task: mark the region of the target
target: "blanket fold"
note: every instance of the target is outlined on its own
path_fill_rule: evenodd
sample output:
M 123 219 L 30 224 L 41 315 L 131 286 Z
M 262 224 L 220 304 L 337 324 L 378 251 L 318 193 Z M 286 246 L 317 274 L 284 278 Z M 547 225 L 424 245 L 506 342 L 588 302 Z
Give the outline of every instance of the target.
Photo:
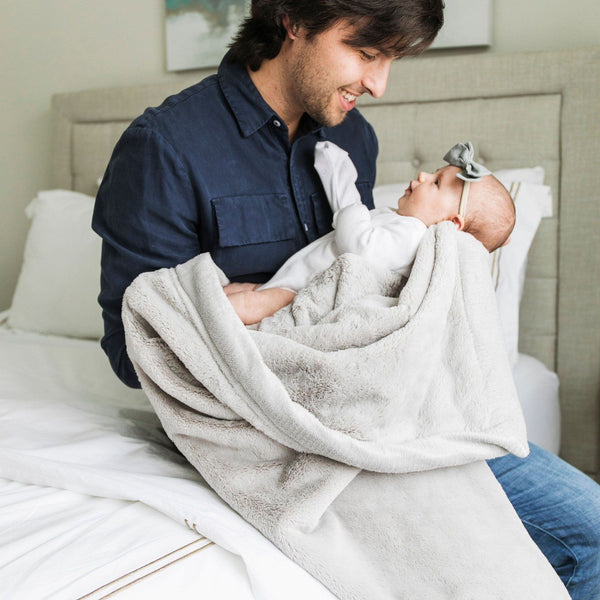
M 128 351 L 142 384 L 168 435 L 220 496 L 292 558 L 342 598 L 566 598 L 562 584 L 528 536 L 484 460 L 510 452 L 524 457 L 528 451 L 525 428 L 500 332 L 485 250 L 475 239 L 444 222 L 427 230 L 408 281 L 393 272 L 381 272 L 359 256 L 344 255 L 299 293 L 292 304 L 254 328 L 243 327 L 221 289 L 226 279 L 207 253 L 177 267 L 140 275 L 126 291 L 122 308 Z

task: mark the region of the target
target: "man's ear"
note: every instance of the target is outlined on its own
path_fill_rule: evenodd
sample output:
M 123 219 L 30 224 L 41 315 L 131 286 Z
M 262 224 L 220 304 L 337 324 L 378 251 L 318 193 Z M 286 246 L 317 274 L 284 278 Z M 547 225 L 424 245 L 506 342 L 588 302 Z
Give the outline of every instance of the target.
M 456 215 L 450 219 L 456 226 L 458 230 L 462 231 L 464 229 L 465 225 L 465 221 L 463 217 L 458 214 Z
M 299 26 L 295 24 L 292 24 L 288 15 L 284 15 L 282 18 L 283 25 L 286 30 L 288 37 L 292 40 L 297 39 L 298 35 Z

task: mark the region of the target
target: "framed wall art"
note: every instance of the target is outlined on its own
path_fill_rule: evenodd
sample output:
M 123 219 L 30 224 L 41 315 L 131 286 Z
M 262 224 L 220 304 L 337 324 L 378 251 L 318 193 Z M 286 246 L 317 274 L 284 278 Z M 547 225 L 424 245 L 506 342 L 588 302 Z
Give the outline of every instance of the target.
M 430 48 L 435 49 L 468 47 L 481 46 L 490 46 L 492 42 L 492 0 L 445 0 L 444 25 Z
M 240 23 L 249 12 L 250 0 L 166 0 L 166 42 L 167 70 L 175 71 L 217 66 L 225 53 L 228 45 L 235 34 Z

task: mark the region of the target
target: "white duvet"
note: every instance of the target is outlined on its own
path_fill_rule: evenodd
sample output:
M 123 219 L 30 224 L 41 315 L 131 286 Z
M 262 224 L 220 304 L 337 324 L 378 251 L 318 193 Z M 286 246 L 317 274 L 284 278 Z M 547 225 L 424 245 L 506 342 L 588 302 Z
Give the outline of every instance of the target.
M 245 564 L 254 597 L 261 600 L 298 599 L 332 600 L 332 594 L 278 550 L 258 532 L 221 501 L 203 482 L 197 472 L 182 459 L 160 428 L 158 421 L 143 394 L 123 387 L 110 370 L 98 343 L 0 331 L 0 477 L 20 483 L 48 486 L 108 499 L 136 500 L 167 515 L 182 525 L 193 525 L 198 531 L 223 548 L 241 556 Z M 23 598 L 74 598 L 67 588 L 47 596 L 28 595 Z M 59 563 L 71 572 L 70 579 L 77 579 L 78 565 Z M 92 552 L 110 548 L 111 542 L 108 538 Z M 3 564 L 0 568 L 9 569 L 12 564 Z M 0 578 L 6 582 L 7 570 Z
M 0 598 L 10 600 L 78 599 L 101 600 L 108 597 L 123 600 L 148 600 L 170 598 L 181 600 L 195 600 L 201 590 L 203 598 L 214 600 L 249 600 L 253 598 L 243 561 L 195 532 L 142 503 L 95 497 L 60 489 L 24 484 L 0 478 Z

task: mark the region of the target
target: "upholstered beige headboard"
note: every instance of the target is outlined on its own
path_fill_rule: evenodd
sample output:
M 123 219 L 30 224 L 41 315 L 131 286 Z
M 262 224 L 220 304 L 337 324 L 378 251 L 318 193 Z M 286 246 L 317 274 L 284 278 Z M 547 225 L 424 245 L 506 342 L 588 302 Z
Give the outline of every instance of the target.
M 400 61 L 394 65 L 386 94 L 380 101 L 364 100 L 360 109 L 375 127 L 379 139 L 378 184 L 409 180 L 417 170 L 440 167 L 440 157 L 456 140 L 472 140 L 481 160 L 491 169 L 542 165 L 554 196 L 554 218 L 543 220 L 530 254 L 521 313 L 520 350 L 535 356 L 560 375 L 563 426 L 562 457 L 595 477 L 600 471 L 600 202 L 597 196 L 600 184 L 600 48 L 569 51 L 500 55 L 430 56 Z M 54 140 L 53 145 L 54 185 L 93 194 L 117 139 L 128 123 L 148 106 L 159 104 L 163 98 L 194 82 L 207 73 L 194 74 L 166 84 L 64 94 L 53 97 Z

